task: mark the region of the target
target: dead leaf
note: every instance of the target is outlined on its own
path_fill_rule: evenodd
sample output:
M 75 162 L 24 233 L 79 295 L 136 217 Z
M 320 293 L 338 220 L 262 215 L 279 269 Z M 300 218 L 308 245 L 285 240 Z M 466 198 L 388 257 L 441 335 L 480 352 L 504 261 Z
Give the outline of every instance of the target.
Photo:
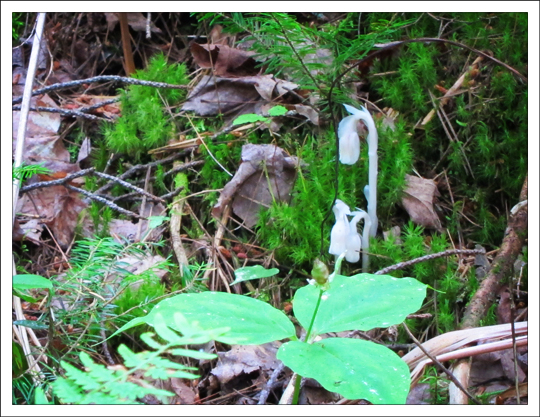
M 407 185 L 404 191 L 401 203 L 410 216 L 412 221 L 417 224 L 427 228 L 433 228 L 442 232 L 442 226 L 439 218 L 434 210 L 433 203 L 434 197 L 440 195 L 436 183 L 432 180 L 406 175 L 405 177 Z
M 236 377 L 242 374 L 250 374 L 256 371 L 270 371 L 276 368 L 280 362 L 275 356 L 278 349 L 281 344 L 280 342 L 273 342 L 260 345 L 233 345 L 230 351 L 223 354 L 219 354 L 220 357 L 216 366 L 211 372 L 219 381 L 223 385 L 227 384 Z
M 142 274 L 149 270 L 157 277 L 160 279 L 164 278 L 169 272 L 166 268 L 158 268 L 158 265 L 166 261 L 166 259 L 159 255 L 132 256 L 130 255 L 118 260 L 117 263 L 122 269 L 132 275 L 137 276 Z M 112 273 L 105 277 L 105 282 L 118 285 L 121 282 L 117 282 L 119 277 L 125 278 L 125 274 Z M 135 291 L 142 284 L 142 280 L 134 282 L 129 286 Z
M 26 133 L 27 137 L 48 136 L 57 134 L 60 127 L 61 117 L 59 113 L 39 112 L 31 111 L 29 114 Z M 57 109 L 60 107 L 46 94 L 45 95 L 32 97 L 30 104 L 31 107 L 41 106 L 42 107 L 51 107 Z M 18 130 L 20 111 L 13 111 L 12 137 L 15 145 Z
M 134 30 L 140 32 L 146 32 L 147 17 L 141 13 L 137 12 L 127 12 L 127 17 L 128 25 Z M 118 21 L 117 13 L 104 13 L 107 21 L 109 31 L 114 30 L 119 20 Z M 157 28 L 154 23 L 150 22 L 150 26 L 151 32 L 156 33 L 162 33 L 161 29 Z
M 298 114 L 305 116 L 308 120 L 309 118 L 310 122 L 317 126 L 319 125 L 319 116 L 318 112 L 314 109 L 312 107 L 298 104 L 294 106 Z
M 298 158 L 290 156 L 282 149 L 273 145 L 261 145 L 247 144 L 242 147 L 242 162 L 233 178 L 224 188 L 211 213 L 216 217 L 220 217 L 223 209 L 231 200 L 234 213 L 242 219 L 249 228 L 257 223 L 259 210 L 263 207 L 269 207 L 273 200 L 290 202 L 290 192 L 294 183 Z
M 28 240 L 38 245 L 41 243 L 40 239 L 43 229 L 43 225 L 36 219 L 32 219 L 25 222 L 21 220 L 16 218 L 12 234 L 12 239 L 15 241 L 19 241 Z
M 84 161 L 88 158 L 91 152 L 91 143 L 89 138 L 87 137 L 86 136 L 82 143 L 78 153 L 77 162 L 79 164 Z
M 18 200 L 17 209 L 17 213 L 21 213 L 33 216 L 40 217 L 40 222 L 48 225 L 55 238 L 61 247 L 66 248 L 71 242 L 77 222 L 78 215 L 86 205 L 81 199 L 78 193 L 72 192 L 61 185 L 33 190 L 25 194 Z
M 256 69 L 257 61 L 251 57 L 256 53 L 229 47 L 226 45 L 204 44 L 198 44 L 194 42 L 191 45 L 190 50 L 196 63 L 202 68 L 213 68 L 215 76 L 230 78 L 250 76 L 257 75 L 261 69 Z
M 252 113 L 257 114 L 262 114 L 262 105 L 271 102 L 277 97 L 287 93 L 287 89 L 294 90 L 298 87 L 296 84 L 277 79 L 270 75 L 261 75 L 238 78 L 225 78 L 206 75 L 192 91 L 182 109 L 186 111 L 192 111 L 201 116 L 208 116 L 226 113 L 231 120 L 242 114 Z
M 409 393 L 407 397 L 406 404 L 409 405 L 426 405 L 432 403 L 430 388 L 430 383 L 419 383 L 412 388 Z

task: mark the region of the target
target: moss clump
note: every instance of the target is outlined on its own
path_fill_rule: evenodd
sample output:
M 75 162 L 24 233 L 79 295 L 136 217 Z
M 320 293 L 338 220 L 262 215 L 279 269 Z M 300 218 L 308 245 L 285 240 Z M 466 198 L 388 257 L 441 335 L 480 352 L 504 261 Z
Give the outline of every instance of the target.
M 121 92 L 122 115 L 114 125 L 105 125 L 104 130 L 104 135 L 108 146 L 112 151 L 137 156 L 150 149 L 165 145 L 176 131 L 176 127 L 164 108 L 174 104 L 186 96 L 185 90 L 156 88 L 147 86 L 131 85 L 126 90 Z M 167 64 L 166 59 L 161 53 L 151 59 L 147 68 L 136 72 L 132 77 L 144 80 L 180 85 L 184 85 L 188 83 L 185 64 Z

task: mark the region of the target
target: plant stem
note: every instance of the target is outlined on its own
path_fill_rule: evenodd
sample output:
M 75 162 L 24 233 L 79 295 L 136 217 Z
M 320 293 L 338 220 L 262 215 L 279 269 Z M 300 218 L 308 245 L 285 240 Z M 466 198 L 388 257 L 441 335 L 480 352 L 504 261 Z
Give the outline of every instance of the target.
M 308 329 L 306 335 L 305 339 L 306 343 L 309 343 L 309 339 L 315 319 L 319 309 L 322 296 L 324 290 L 320 289 L 318 298 L 316 306 Z M 292 401 L 292 405 L 297 405 L 298 401 L 301 382 L 302 377 L 299 375 L 297 375 L 296 378 L 293 397 Z
M 294 391 L 293 398 L 291 404 L 293 405 L 297 405 L 298 403 L 300 389 L 302 377 L 301 376 L 297 374 L 296 377 Z

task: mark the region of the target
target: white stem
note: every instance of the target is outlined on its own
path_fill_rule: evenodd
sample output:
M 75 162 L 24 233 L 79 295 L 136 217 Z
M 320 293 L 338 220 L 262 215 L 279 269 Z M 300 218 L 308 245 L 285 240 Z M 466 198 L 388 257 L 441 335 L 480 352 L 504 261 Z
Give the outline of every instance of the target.
M 369 149 L 368 153 L 369 161 L 369 186 L 368 211 L 371 221 L 370 236 L 376 236 L 378 226 L 377 211 L 377 187 L 378 165 L 378 158 L 377 154 L 378 144 L 378 134 L 372 119 L 370 124 L 368 122 L 368 129 L 369 133 L 367 139 Z
M 355 224 L 361 219 L 365 220 L 364 221 L 364 226 L 361 239 L 362 253 L 362 273 L 368 273 L 369 269 L 369 253 L 368 255 L 370 231 L 372 226 L 371 220 L 368 213 L 363 210 L 357 208 L 357 211 L 350 213 L 355 216 L 351 222 Z

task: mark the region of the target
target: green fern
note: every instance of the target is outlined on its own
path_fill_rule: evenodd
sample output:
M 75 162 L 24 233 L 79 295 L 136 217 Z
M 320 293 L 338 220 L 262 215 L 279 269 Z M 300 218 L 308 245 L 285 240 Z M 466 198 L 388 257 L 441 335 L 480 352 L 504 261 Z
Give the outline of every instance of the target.
M 195 324 L 191 324 L 178 312 L 174 316 L 176 327 L 182 329 L 182 336 L 163 324 L 156 323 L 155 331 L 166 343 L 162 344 L 153 339 L 154 333 L 145 333 L 141 335 L 141 339 L 154 350 L 135 353 L 124 345 L 119 345 L 118 352 L 124 360 L 124 366 L 106 367 L 93 361 L 91 357 L 85 352 L 80 352 L 79 357 L 85 369 L 84 371 L 62 360 L 61 364 L 65 371 L 65 377 L 60 377 L 52 384 L 54 393 L 63 403 L 78 404 L 140 404 L 137 400 L 147 395 L 153 395 L 162 401 L 166 401 L 166 397 L 175 395 L 167 391 L 153 387 L 149 380 L 155 379 L 166 380 L 172 378 L 196 379 L 198 376 L 192 373 L 196 368 L 185 366 L 162 356 L 166 354 L 208 360 L 218 357 L 212 354 L 182 348 L 178 346 L 205 343 L 212 340 L 229 329 L 220 329 L 208 331 L 202 329 Z M 143 379 L 136 379 L 134 375 L 136 371 L 141 374 Z

